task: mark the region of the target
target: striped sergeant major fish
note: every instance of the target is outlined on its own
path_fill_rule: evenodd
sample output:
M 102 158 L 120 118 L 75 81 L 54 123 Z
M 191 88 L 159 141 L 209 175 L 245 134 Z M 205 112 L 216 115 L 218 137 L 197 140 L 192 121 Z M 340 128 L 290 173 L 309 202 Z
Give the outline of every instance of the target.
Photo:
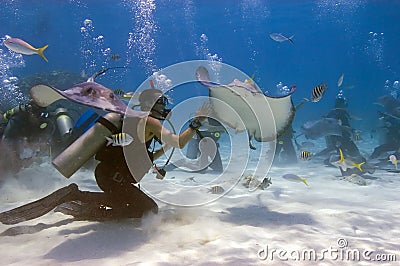
M 215 194 L 221 194 L 225 192 L 224 188 L 222 186 L 216 185 L 208 189 L 208 193 Z
M 327 88 L 327 85 L 324 83 L 322 83 L 318 85 L 312 90 L 311 101 L 313 102 L 317 102 L 321 100 Z
M 303 149 L 300 153 L 300 154 L 299 158 L 304 161 L 310 160 L 312 156 L 312 153 L 304 150 Z
M 120 147 L 126 146 L 132 143 L 133 139 L 133 137 L 126 133 L 118 133 L 106 138 L 107 142 L 106 146 L 108 146 L 112 144 L 112 146 L 122 146 Z

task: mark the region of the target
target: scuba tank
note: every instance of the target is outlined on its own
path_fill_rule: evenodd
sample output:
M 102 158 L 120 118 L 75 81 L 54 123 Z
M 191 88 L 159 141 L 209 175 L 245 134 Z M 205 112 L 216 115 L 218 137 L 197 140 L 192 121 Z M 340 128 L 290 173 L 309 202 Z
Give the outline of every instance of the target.
M 67 112 L 67 109 L 63 108 L 57 108 L 54 113 L 55 115 L 55 119 L 58 131 L 61 139 L 65 139 L 64 138 L 69 136 L 72 130 L 73 126 L 73 122 L 71 118 L 69 116 Z
M 20 104 L 12 108 L 5 112 L 2 116 L 2 121 L 3 119 L 5 123 L 6 122 L 11 119 L 14 115 L 20 112 L 25 112 L 30 109 L 31 109 L 31 105 L 29 104 Z
M 99 149 L 106 143 L 106 137 L 107 137 L 120 131 L 122 124 L 121 115 L 116 113 L 109 113 L 101 117 L 100 117 L 94 125 L 78 138 L 62 152 L 52 161 L 53 166 L 63 175 L 67 178 L 71 177 L 77 170 L 96 154 Z

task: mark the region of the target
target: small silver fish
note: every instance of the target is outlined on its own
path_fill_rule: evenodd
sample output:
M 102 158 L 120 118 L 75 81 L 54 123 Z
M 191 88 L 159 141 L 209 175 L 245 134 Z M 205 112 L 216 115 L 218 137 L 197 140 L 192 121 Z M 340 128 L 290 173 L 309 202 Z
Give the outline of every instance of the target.
M 327 88 L 327 86 L 324 82 L 324 84 L 320 84 L 315 87 L 312 91 L 311 100 L 313 102 L 317 102 L 321 100 Z
M 40 48 L 34 48 L 33 46 L 19 38 L 7 38 L 3 43 L 7 48 L 14 52 L 26 55 L 30 55 L 37 54 L 41 56 L 48 63 L 48 59 L 44 56 L 44 50 L 49 46 L 47 45 L 46 45 Z
M 106 137 L 106 138 L 108 142 L 107 142 L 106 146 L 108 146 L 112 144 L 112 146 L 121 146 L 121 147 L 129 145 L 133 140 L 132 136 L 126 133 L 117 133 L 119 134 L 115 134 L 110 137 Z
M 214 185 L 216 186 L 212 186 L 211 189 L 210 187 L 208 192 L 212 194 L 221 194 L 225 191 L 224 188 L 218 185 Z
M 344 77 L 344 73 L 341 73 L 343 74 L 339 77 L 337 85 L 338 85 L 339 88 L 341 85 L 342 85 Z
M 293 44 L 294 42 L 293 41 L 294 35 L 290 37 L 287 37 L 283 35 L 280 33 L 272 33 L 268 36 L 271 36 L 269 37 L 275 41 L 280 42 L 289 41 Z

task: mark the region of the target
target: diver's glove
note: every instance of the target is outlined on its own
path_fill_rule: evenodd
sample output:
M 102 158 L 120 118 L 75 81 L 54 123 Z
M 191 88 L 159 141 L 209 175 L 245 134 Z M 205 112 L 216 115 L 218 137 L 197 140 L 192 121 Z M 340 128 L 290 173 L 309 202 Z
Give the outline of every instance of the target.
M 192 119 L 189 125 L 190 128 L 194 130 L 198 130 L 202 125 L 202 124 L 199 119 L 195 118 L 196 119 Z

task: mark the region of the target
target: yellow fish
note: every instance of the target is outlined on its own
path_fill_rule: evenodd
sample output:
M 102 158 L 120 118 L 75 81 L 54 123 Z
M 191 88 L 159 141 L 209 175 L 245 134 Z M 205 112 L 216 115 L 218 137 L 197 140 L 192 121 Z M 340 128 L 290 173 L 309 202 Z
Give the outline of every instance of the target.
M 255 73 L 253 73 L 250 78 L 245 80 L 244 82 L 250 84 L 254 83 L 254 79 Z
M 106 137 L 107 142 L 106 146 L 108 146 L 112 144 L 112 146 L 119 146 L 123 147 L 128 145 L 132 143 L 133 139 L 129 134 L 125 133 L 119 133 L 115 134 L 110 136 L 111 137 Z
M 44 50 L 49 46 L 47 45 L 46 45 L 40 48 L 35 48 L 28 43 L 18 38 L 8 38 L 2 43 L 9 49 L 17 53 L 28 55 L 38 54 L 39 55 L 48 63 L 48 59 L 44 56 Z
M 347 169 L 357 168 L 358 169 L 362 172 L 362 168 L 361 167 L 365 162 L 358 163 L 358 164 L 344 158 L 344 156 L 342 151 L 339 147 L 340 159 L 340 160 L 336 162 L 332 162 L 332 164 L 340 168 L 344 171 L 347 171 Z
M 294 174 L 286 174 L 282 176 L 284 179 L 294 182 L 301 182 L 305 184 L 307 186 L 309 186 L 307 182 L 307 179 L 305 178 L 300 177 Z

